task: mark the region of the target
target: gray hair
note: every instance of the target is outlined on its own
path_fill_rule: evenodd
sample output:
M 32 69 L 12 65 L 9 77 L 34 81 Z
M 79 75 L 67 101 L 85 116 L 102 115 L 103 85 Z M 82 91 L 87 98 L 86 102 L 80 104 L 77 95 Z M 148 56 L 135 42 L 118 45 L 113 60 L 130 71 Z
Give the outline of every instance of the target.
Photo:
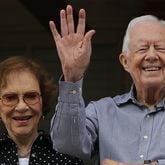
M 145 15 L 143 16 L 137 17 L 131 20 L 128 25 L 126 31 L 123 41 L 122 53 L 123 52 L 128 52 L 129 50 L 128 46 L 130 42 L 130 31 L 136 24 L 140 22 L 151 21 L 156 21 L 163 25 L 165 25 L 165 21 L 163 20 L 159 20 L 156 16 L 150 15 Z

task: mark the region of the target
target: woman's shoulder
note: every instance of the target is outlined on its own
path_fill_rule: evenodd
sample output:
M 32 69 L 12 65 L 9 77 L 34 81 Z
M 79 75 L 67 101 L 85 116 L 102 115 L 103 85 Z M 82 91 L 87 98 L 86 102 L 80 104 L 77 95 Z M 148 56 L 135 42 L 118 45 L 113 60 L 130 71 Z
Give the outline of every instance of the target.
M 42 154 L 42 159 L 44 159 L 46 161 L 48 158 L 52 161 L 63 164 L 72 165 L 83 165 L 83 161 L 81 159 L 71 156 L 70 155 L 59 152 L 53 148 L 53 144 L 51 140 L 50 134 L 46 133 L 43 131 L 39 131 L 39 135 L 37 139 L 36 140 L 36 141 L 33 146 L 33 148 L 35 151 L 35 153 L 40 153 L 41 156 Z

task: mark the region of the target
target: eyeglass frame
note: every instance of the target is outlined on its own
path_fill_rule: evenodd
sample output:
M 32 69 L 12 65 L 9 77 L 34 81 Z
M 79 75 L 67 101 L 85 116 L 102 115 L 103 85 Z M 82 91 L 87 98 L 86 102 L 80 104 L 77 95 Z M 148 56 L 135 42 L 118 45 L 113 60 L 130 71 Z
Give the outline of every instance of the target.
M 42 96 L 39 92 L 35 91 L 29 91 L 22 94 L 19 94 L 14 92 L 8 93 L 3 94 L 0 98 L 0 100 L 1 100 L 3 105 L 12 107 L 17 105 L 19 102 L 21 98 L 24 102 L 25 103 L 28 105 L 33 105 L 38 103 L 38 101 L 39 103 Z M 3 102 L 6 102 L 4 100 L 6 99 L 4 97 L 8 95 L 10 95 L 13 96 L 11 95 L 17 96 L 17 102 L 15 99 L 15 103 L 12 104 L 12 103 L 7 104 Z M 37 101 L 33 103 L 29 103 L 26 99 L 29 99 L 25 97 L 27 94 L 34 94 L 35 92 L 37 100 Z

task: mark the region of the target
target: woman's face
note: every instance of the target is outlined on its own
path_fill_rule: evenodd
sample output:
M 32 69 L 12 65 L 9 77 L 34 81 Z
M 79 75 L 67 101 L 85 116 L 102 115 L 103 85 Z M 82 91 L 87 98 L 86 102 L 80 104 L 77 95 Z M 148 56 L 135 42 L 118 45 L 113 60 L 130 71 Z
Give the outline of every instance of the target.
M 12 73 L 8 76 L 7 83 L 6 87 L 5 87 L 0 90 L 0 93 L 1 99 L 3 95 L 4 97 L 0 101 L 0 116 L 3 122 L 4 123 L 9 135 L 10 136 L 14 138 L 19 137 L 35 135 L 37 132 L 38 128 L 38 124 L 42 115 L 42 100 L 41 96 L 36 94 L 41 94 L 39 84 L 35 76 L 31 73 L 26 71 L 16 73 Z

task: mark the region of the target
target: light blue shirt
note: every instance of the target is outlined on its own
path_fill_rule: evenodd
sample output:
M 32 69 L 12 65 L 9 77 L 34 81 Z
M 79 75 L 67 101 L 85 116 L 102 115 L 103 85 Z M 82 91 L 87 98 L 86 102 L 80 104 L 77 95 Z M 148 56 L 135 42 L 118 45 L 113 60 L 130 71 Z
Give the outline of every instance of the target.
M 86 108 L 82 96 L 82 80 L 75 83 L 61 81 L 59 84 L 59 94 L 58 103 L 56 107 L 56 113 L 55 113 L 51 123 L 51 134 L 54 145 L 54 148 L 62 152 L 70 154 L 81 158 L 82 159 L 90 159 L 93 155 L 98 154 L 98 159 L 96 163 L 97 164 L 106 158 L 117 160 L 123 162 L 142 162 L 145 160 L 158 160 L 160 165 L 165 165 L 165 104 L 164 100 L 157 105 L 153 110 L 149 109 L 144 105 L 139 104 L 136 100 L 133 93 L 133 87 L 128 93 L 111 98 L 112 97 L 107 97 L 94 102 L 90 102 Z

